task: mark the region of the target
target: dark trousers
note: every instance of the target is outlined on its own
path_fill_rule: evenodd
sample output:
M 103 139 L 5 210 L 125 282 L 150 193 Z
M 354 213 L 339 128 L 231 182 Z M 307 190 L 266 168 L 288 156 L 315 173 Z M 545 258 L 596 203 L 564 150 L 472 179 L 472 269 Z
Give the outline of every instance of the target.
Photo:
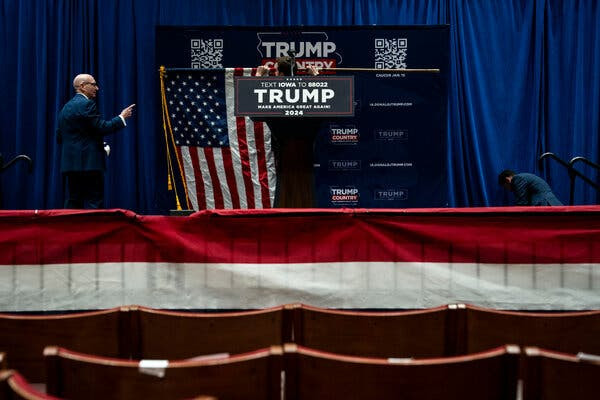
M 69 209 L 80 209 L 87 208 L 94 209 L 103 208 L 104 186 L 104 175 L 103 171 L 74 171 L 65 173 L 67 193 L 65 199 L 64 208 Z

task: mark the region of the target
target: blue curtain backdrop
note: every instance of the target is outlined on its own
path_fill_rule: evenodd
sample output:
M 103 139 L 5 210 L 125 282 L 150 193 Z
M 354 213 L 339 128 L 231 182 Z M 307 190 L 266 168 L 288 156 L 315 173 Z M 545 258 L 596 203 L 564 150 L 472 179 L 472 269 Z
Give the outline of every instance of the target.
M 2 209 L 34 209 L 61 208 L 62 183 L 58 167 L 59 149 L 55 141 L 56 113 L 73 94 L 70 82 L 76 73 L 91 72 L 100 83 L 99 108 L 105 117 L 114 116 L 129 103 L 137 103 L 136 116 L 128 121 L 128 127 L 107 139 L 112 148 L 106 175 L 106 206 L 131 209 L 141 213 L 163 213 L 173 205 L 165 183 L 164 139 L 161 135 L 158 79 L 154 57 L 155 25 L 364 25 L 451 24 L 451 33 L 447 164 L 451 206 L 489 206 L 509 204 L 510 199 L 495 182 L 499 171 L 506 168 L 537 173 L 547 178 L 563 203 L 569 200 L 569 183 L 566 171 L 550 161 L 542 171 L 536 161 L 541 152 L 552 151 L 566 159 L 579 155 L 600 162 L 599 140 L 600 88 L 600 2 L 595 0 L 505 0 L 483 1 L 457 0 L 278 0 L 247 1 L 231 0 L 119 0 L 0 0 L 0 151 L 6 160 L 22 152 L 34 158 L 34 172 L 28 175 L 24 165 L 17 165 L 0 175 L 0 187 L 3 192 Z M 579 181 L 575 195 L 576 204 L 597 204 L 598 194 Z M 598 179 L 594 172 L 581 166 L 581 170 Z

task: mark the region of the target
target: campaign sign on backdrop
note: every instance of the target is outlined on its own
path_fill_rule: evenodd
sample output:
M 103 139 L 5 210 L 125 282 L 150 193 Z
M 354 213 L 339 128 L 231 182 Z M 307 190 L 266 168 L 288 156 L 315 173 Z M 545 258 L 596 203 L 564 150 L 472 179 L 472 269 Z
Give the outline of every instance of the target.
M 428 26 L 274 27 L 157 27 L 157 64 L 172 68 L 212 69 L 252 67 L 259 65 L 273 66 L 277 58 L 294 52 L 300 68 L 311 66 L 322 68 L 320 76 L 352 77 L 354 82 L 354 117 L 322 117 L 321 127 L 314 146 L 314 171 L 317 207 L 354 207 L 377 208 L 442 207 L 447 205 L 448 194 L 446 168 L 446 125 L 449 27 L 445 25 Z M 404 72 L 400 69 L 439 69 L 439 72 Z M 267 131 L 264 138 L 265 150 L 270 151 Z M 303 115 L 290 115 L 292 124 Z M 262 98 L 272 100 L 268 92 Z M 270 160 L 267 153 L 263 159 Z
M 300 76 L 288 77 L 281 76 L 265 78 L 239 76 L 234 78 L 235 115 L 254 117 L 268 116 L 273 117 L 302 116 L 306 117 L 313 116 L 328 117 L 354 116 L 354 80 L 352 76 L 336 77 L 304 77 Z

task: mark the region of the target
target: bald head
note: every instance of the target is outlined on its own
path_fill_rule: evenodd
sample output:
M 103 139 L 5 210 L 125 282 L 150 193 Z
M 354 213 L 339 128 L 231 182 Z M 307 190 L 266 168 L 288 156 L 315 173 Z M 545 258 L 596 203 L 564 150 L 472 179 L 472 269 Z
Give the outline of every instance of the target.
M 76 76 L 73 81 L 73 86 L 76 90 L 80 87 L 83 82 L 90 81 L 94 81 L 94 77 L 88 74 L 80 74 Z
M 88 74 L 78 74 L 73 81 L 73 86 L 76 92 L 81 93 L 90 98 L 95 98 L 98 87 L 97 83 L 95 79 L 92 75 Z

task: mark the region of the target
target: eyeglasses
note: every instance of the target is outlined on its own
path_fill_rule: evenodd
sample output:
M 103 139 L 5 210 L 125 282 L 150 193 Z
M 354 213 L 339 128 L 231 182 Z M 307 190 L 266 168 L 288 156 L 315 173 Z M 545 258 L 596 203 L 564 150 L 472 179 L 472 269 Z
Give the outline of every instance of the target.
M 98 83 L 96 82 L 82 82 L 81 86 L 82 84 L 82 86 L 86 84 L 88 84 L 92 85 L 96 87 L 98 87 Z

